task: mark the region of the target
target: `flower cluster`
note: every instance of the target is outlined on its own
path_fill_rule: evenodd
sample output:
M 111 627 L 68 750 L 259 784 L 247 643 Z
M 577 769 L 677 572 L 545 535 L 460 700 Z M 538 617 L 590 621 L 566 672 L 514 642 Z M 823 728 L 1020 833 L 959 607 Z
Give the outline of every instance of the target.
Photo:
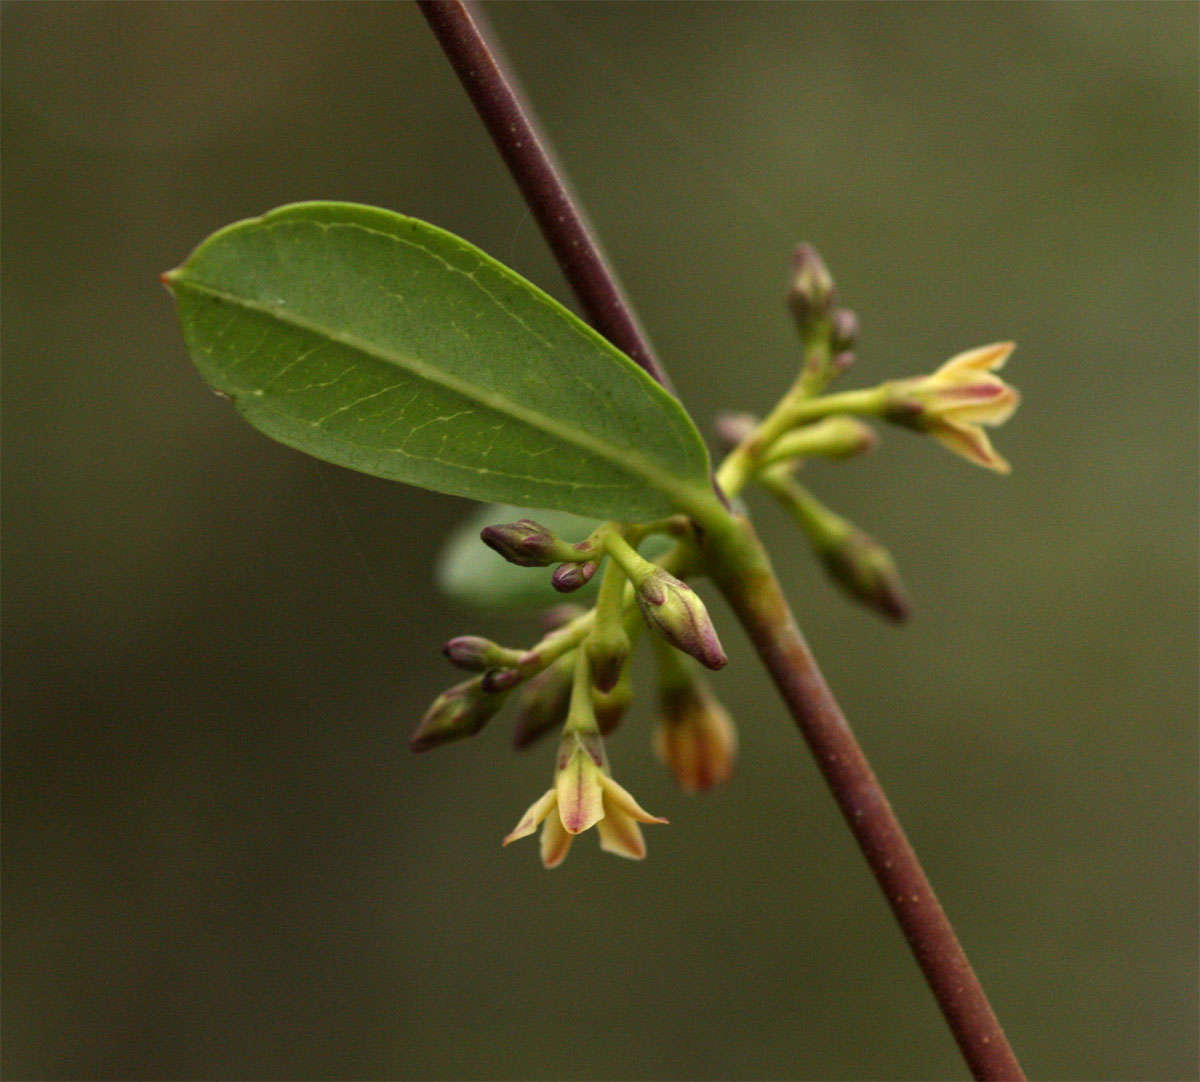
M 653 749 L 684 792 L 702 792 L 730 778 L 738 751 L 737 729 L 698 668 L 719 670 L 728 660 L 702 599 L 685 579 L 705 569 L 696 527 L 681 514 L 655 523 L 604 523 L 580 541 L 568 542 L 531 518 L 485 527 L 480 539 L 511 563 L 531 569 L 555 566 L 550 583 L 561 593 L 572 593 L 599 575 L 598 597 L 592 610 L 557 605 L 543 639 L 527 650 L 510 649 L 478 636 L 460 636 L 447 643 L 443 652 L 452 663 L 476 675 L 437 697 L 410 740 L 419 751 L 478 733 L 511 696 L 516 702 L 515 746 L 525 749 L 551 730 L 561 728 L 551 787 L 529 806 L 503 845 L 541 831 L 541 862 L 550 869 L 564 861 L 576 836 L 595 826 L 602 850 L 637 860 L 647 853 L 641 826 L 668 821 L 649 813 L 612 776 L 605 743 L 634 698 L 631 658 L 641 631 L 649 629 L 657 661 L 659 720 L 653 735 Z M 983 429 L 1006 422 L 1020 402 L 1016 391 L 996 375 L 1015 347 L 1007 341 L 958 353 L 929 375 L 891 380 L 867 389 L 827 393 L 828 387 L 854 364 L 859 322 L 854 312 L 838 304 L 834 280 L 815 249 L 802 245 L 796 252 L 787 300 L 799 333 L 803 353 L 793 385 L 763 421 L 745 413 L 720 416 L 719 431 L 731 450 L 715 474 L 718 486 L 730 499 L 752 480 L 761 484 L 798 523 L 827 572 L 854 598 L 892 622 L 906 620 L 911 606 L 888 550 L 860 528 L 823 505 L 798 479 L 798 472 L 810 459 L 843 460 L 873 452 L 880 440 L 869 421 L 885 421 L 930 435 L 963 458 L 998 472 L 1010 471 Z M 656 533 L 674 538 L 674 547 L 654 562 L 637 551 L 644 538 Z

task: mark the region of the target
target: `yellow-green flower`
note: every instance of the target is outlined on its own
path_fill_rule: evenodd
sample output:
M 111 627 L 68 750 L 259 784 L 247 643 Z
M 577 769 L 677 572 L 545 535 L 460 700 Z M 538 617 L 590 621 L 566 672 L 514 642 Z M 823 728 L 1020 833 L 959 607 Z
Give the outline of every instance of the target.
M 1019 392 L 992 373 L 1001 368 L 1015 347 L 1013 342 L 1001 342 L 959 353 L 947 361 L 932 375 L 888 384 L 890 395 L 886 416 L 889 420 L 929 433 L 951 450 L 972 462 L 1001 473 L 1010 473 L 1010 464 L 994 450 L 982 426 L 994 426 L 1004 423 L 1016 409 L 1020 401 Z
M 608 774 L 598 734 L 567 732 L 560 747 L 554 785 L 528 808 L 514 829 L 503 840 L 503 846 L 530 835 L 541 825 L 541 859 L 546 868 L 554 868 L 565 859 L 576 835 L 593 826 L 597 827 L 601 848 L 609 852 L 633 859 L 644 859 L 646 849 L 639 823 L 667 823 L 666 819 L 650 815 Z

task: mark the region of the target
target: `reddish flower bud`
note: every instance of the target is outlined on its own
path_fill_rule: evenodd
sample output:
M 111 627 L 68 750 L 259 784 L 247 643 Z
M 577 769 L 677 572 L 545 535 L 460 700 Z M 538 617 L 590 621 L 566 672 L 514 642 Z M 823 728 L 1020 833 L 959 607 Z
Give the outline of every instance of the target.
M 806 334 L 817 321 L 825 319 L 828 315 L 835 291 L 834 281 L 816 248 L 809 244 L 801 244 L 796 248 L 793 259 L 792 276 L 788 297 L 788 303 L 801 334 Z
M 571 548 L 546 528 L 529 519 L 522 519 L 512 523 L 485 527 L 480 534 L 481 540 L 511 563 L 525 567 L 546 566 L 563 558 L 564 550 L 568 553 Z
M 695 658 L 710 669 L 719 669 L 727 663 L 727 658 L 703 602 L 690 587 L 661 568 L 656 568 L 636 585 L 636 598 L 642 614 L 648 625 L 674 646 Z
M 442 693 L 429 708 L 410 739 L 410 748 L 414 751 L 424 751 L 444 743 L 474 735 L 493 717 L 503 704 L 506 693 L 487 693 L 482 686 L 482 678 L 477 677 L 453 687 Z
M 855 528 L 839 539 L 822 545 L 818 553 L 831 576 L 851 595 L 884 617 L 898 623 L 907 620 L 911 612 L 910 602 L 892 557 L 881 544 L 862 531 Z
M 830 332 L 830 346 L 834 353 L 840 353 L 852 350 L 857 343 L 859 328 L 858 319 L 855 312 L 847 308 L 836 308 L 832 314 Z
M 553 572 L 551 580 L 553 587 L 560 592 L 567 593 L 575 591 L 588 583 L 594 575 L 599 565 L 596 561 L 589 561 L 582 563 L 563 563 Z
M 442 648 L 443 654 L 456 666 L 471 671 L 481 671 L 510 663 L 518 656 L 517 652 L 508 650 L 489 640 L 478 636 L 458 636 L 445 643 Z

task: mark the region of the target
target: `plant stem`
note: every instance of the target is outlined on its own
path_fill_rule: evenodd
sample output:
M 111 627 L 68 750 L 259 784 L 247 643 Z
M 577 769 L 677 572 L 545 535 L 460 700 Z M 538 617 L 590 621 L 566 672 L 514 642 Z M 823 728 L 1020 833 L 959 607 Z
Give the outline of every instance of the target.
M 1012 1082 L 1025 1078 L 977 979 L 881 787 L 822 676 L 788 608 L 766 554 L 746 519 L 732 516 L 714 499 L 701 520 L 712 576 L 742 622 L 807 742 L 909 943 L 976 1080 Z M 525 112 L 463 0 L 417 0 L 543 230 L 563 270 L 596 328 L 667 387 L 666 378 Z
M 593 327 L 669 390 L 673 389 L 580 208 L 573 199 L 536 126 L 532 112 L 525 108 L 515 83 L 504 70 L 498 49 L 481 32 L 482 17 L 478 9 L 457 0 L 416 0 L 518 186 L 564 274 Z
M 747 519 L 727 516 L 727 525 L 705 522 L 709 572 L 745 628 L 796 722 L 889 904 L 976 1080 L 1019 1080 L 1025 1077 L 981 986 L 928 879 L 860 745 L 842 713 L 792 615 L 765 552 Z

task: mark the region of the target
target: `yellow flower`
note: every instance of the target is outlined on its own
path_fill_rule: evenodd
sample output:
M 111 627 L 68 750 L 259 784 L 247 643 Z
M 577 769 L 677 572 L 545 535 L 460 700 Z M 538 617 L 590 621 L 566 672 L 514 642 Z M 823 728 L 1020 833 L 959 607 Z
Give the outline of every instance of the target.
M 886 415 L 889 420 L 929 433 L 954 452 L 977 464 L 1001 473 L 1010 473 L 1010 464 L 994 450 L 983 427 L 1003 424 L 1017 408 L 1020 398 L 1016 390 L 992 373 L 1001 368 L 1015 347 L 1013 342 L 1002 342 L 962 352 L 948 360 L 932 375 L 910 380 L 897 381 L 889 385 L 891 394 Z
M 666 819 L 650 815 L 608 774 L 599 735 L 570 731 L 565 733 L 560 747 L 554 785 L 528 808 L 514 829 L 502 841 L 505 846 L 532 833 L 541 825 L 541 859 L 546 868 L 554 868 L 565 859 L 576 835 L 593 826 L 597 827 L 601 848 L 606 851 L 633 859 L 644 859 L 646 849 L 639 823 L 667 823 Z

